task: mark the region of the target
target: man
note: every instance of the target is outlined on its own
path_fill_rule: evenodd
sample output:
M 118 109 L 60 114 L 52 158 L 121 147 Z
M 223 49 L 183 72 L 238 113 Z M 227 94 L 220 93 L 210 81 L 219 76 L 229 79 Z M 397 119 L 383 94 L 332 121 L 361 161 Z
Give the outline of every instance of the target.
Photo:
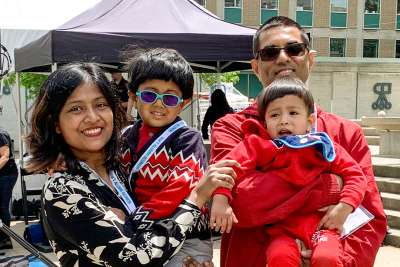
M 116 95 L 118 96 L 121 102 L 122 107 L 126 113 L 127 119 L 129 121 L 133 121 L 134 119 L 131 113 L 132 112 L 133 104 L 129 97 L 128 93 L 129 91 L 128 85 L 128 81 L 123 78 L 122 73 L 118 70 L 113 70 L 109 73 L 111 73 L 112 80 L 111 84 L 115 90 Z
M 239 222 L 232 230 L 230 234 L 223 234 L 221 249 L 221 267 L 262 267 L 266 266 L 265 250 L 268 238 L 265 232 L 266 225 L 275 223 L 300 209 L 304 211 L 312 211 L 337 202 L 339 194 L 339 187 L 333 175 L 325 174 L 320 179 L 315 179 L 314 183 L 299 191 L 280 179 L 272 172 L 267 173 L 255 171 L 247 174 L 232 192 L 234 198 L 231 204 Z M 368 189 L 362 203 L 376 218 L 342 241 L 343 249 L 341 260 L 344 266 L 372 266 L 377 252 L 386 232 L 387 223 L 372 169 L 370 152 L 360 127 L 353 123 L 336 115 L 325 112 L 317 108 L 317 130 L 327 132 L 333 140 L 340 144 L 359 164 L 368 180 Z M 270 84 L 275 78 L 285 76 L 296 76 L 306 83 L 317 52 L 309 50 L 309 38 L 300 25 L 288 18 L 280 16 L 272 18 L 262 25 L 255 35 L 253 41 L 253 48 L 254 58 L 251 62 L 252 69 L 264 87 Z M 219 161 L 240 142 L 243 136 L 240 126 L 243 121 L 248 118 L 259 119 L 256 103 L 239 113 L 226 115 L 215 123 L 212 132 L 211 162 Z M 269 183 L 265 185 L 264 179 L 268 179 Z M 282 194 L 288 190 L 292 194 Z

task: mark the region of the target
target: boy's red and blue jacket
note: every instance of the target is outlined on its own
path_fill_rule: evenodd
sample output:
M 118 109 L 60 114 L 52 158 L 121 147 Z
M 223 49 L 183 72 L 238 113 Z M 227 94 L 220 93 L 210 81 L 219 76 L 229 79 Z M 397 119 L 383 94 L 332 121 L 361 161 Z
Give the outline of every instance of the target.
M 156 152 L 151 155 L 149 159 L 140 169 L 137 173 L 134 173 L 129 181 L 128 190 L 132 191 L 142 210 L 143 217 L 139 219 L 146 225 L 146 218 L 155 219 L 161 219 L 170 217 L 184 199 L 188 196 L 190 192 L 202 177 L 207 166 L 207 158 L 201 135 L 198 131 L 190 127 L 184 126 L 173 133 L 157 148 Z M 159 130 L 137 152 L 137 147 L 141 138 L 140 131 L 143 122 L 140 120 L 125 130 L 122 137 L 122 152 L 120 158 L 120 170 L 124 176 L 129 178 L 130 173 L 133 167 L 150 145 L 170 126 L 181 119 L 178 117 L 175 121 Z M 208 215 L 205 210 L 197 223 L 196 223 L 192 232 L 188 237 L 209 237 L 208 231 Z

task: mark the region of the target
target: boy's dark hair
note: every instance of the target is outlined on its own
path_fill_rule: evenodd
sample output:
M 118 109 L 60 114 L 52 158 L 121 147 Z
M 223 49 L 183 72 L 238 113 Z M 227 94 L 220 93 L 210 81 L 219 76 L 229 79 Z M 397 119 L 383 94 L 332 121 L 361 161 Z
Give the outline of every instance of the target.
M 260 37 L 261 33 L 266 31 L 272 28 L 279 27 L 294 27 L 300 30 L 302 40 L 306 45 L 308 48 L 310 43 L 309 38 L 307 34 L 301 26 L 300 24 L 289 18 L 284 16 L 274 16 L 263 23 L 256 32 L 254 36 L 253 37 L 253 54 L 256 59 L 257 55 L 257 54 L 260 48 L 259 45 Z
M 314 101 L 311 92 L 307 89 L 305 84 L 301 80 L 297 78 L 287 77 L 282 77 L 284 78 L 279 78 L 273 81 L 271 84 L 264 88 L 258 98 L 258 110 L 260 118 L 265 122 L 265 113 L 269 104 L 276 99 L 281 98 L 287 95 L 293 95 L 297 96 L 303 100 L 307 108 L 308 116 L 314 112 Z
M 109 82 L 102 69 L 96 65 L 91 63 L 74 63 L 62 67 L 49 75 L 48 79 L 44 83 L 40 89 L 39 94 L 35 102 L 31 118 L 31 131 L 26 139 L 31 157 L 28 162 L 27 166 L 27 170 L 31 172 L 38 172 L 45 171 L 53 166 L 60 157 L 64 159 L 68 171 L 74 173 L 78 173 L 81 169 L 80 165 L 62 136 L 56 132 L 56 126 L 59 120 L 59 115 L 62 108 L 73 91 L 80 86 L 86 84 L 92 84 L 98 87 L 106 99 L 113 113 L 113 122 L 114 126 L 111 138 L 105 146 L 105 166 L 110 169 L 118 165 L 119 135 L 121 130 L 123 118 L 118 99 L 114 94 Z
M 129 80 L 129 88 L 132 92 L 136 93 L 140 84 L 141 84 L 148 80 L 156 79 L 174 82 L 179 88 L 181 90 L 183 99 L 188 99 L 192 98 L 193 94 L 194 81 L 192 69 L 189 64 L 180 53 L 173 49 L 161 48 L 146 49 L 148 50 L 140 49 L 136 49 L 128 54 L 133 55 L 127 63 L 127 68 Z

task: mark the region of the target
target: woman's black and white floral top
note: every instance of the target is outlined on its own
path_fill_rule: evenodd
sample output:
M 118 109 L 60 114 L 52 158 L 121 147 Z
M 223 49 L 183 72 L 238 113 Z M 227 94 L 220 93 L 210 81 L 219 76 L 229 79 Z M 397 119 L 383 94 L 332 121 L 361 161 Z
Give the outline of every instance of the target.
M 173 255 L 179 250 L 185 238 L 185 234 L 198 218 L 200 214 L 199 209 L 194 205 L 186 201 L 181 204 L 173 216 L 169 219 L 157 221 L 148 221 L 147 227 L 139 227 L 135 221 L 135 217 L 143 219 L 144 215 L 140 207 L 123 222 L 111 211 L 110 207 L 125 210 L 116 194 L 92 173 L 88 175 L 73 175 L 66 173 L 56 173 L 53 177 L 49 178 L 44 187 L 42 198 L 42 206 L 43 224 L 51 245 L 62 266 L 78 266 L 82 267 L 99 266 L 161 266 Z M 145 229 L 140 231 L 136 229 Z

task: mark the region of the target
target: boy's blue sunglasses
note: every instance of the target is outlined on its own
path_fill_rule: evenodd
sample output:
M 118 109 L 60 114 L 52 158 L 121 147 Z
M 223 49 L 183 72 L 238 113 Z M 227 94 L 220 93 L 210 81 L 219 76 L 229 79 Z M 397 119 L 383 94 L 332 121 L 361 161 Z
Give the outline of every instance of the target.
M 140 91 L 136 92 L 136 96 L 138 96 L 142 102 L 147 104 L 151 104 L 155 103 L 159 98 L 165 106 L 170 107 L 175 107 L 184 101 L 183 100 L 182 98 L 176 95 L 172 94 L 159 94 L 155 92 L 148 90 L 142 90 L 144 91 Z

